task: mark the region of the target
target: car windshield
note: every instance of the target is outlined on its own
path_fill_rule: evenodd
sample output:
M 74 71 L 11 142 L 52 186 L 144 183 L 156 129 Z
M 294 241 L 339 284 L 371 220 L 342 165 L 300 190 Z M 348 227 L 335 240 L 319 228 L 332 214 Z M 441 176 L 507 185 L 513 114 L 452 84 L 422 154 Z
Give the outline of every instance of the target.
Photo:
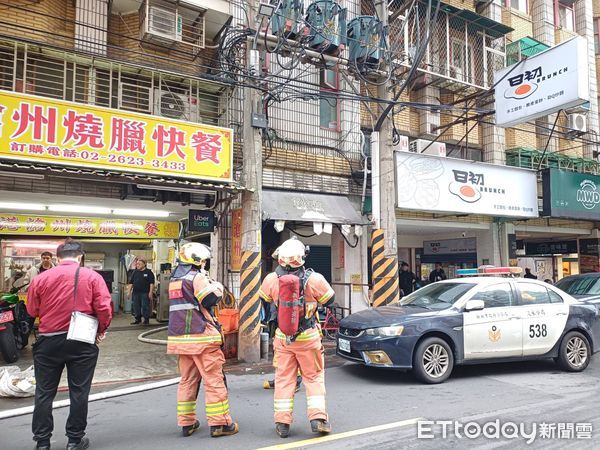
M 555 286 L 567 293 L 571 295 L 600 295 L 600 277 L 583 277 L 579 278 L 565 278 L 557 282 Z
M 473 283 L 456 283 L 436 283 L 428 285 L 414 292 L 401 300 L 401 305 L 419 306 L 428 309 L 446 309 L 453 305 L 456 301 L 468 291 L 476 285 Z

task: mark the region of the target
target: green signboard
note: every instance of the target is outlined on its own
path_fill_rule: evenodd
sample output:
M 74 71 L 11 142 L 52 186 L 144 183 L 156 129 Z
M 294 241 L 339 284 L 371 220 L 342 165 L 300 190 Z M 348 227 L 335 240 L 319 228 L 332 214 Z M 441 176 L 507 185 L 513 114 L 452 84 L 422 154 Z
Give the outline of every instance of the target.
M 542 174 L 543 184 L 543 210 L 542 215 L 552 217 L 600 220 L 600 176 L 566 171 L 555 169 L 545 169 Z

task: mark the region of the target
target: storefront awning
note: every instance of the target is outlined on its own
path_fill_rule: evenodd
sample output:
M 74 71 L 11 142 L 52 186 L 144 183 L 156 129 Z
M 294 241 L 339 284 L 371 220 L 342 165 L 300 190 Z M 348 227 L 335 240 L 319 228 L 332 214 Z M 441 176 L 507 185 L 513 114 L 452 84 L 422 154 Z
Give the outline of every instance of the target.
M 278 220 L 302 222 L 317 222 L 355 225 L 364 225 L 369 223 L 360 216 L 347 197 L 331 195 L 281 191 L 263 191 L 263 220 Z
M 235 194 L 244 190 L 244 187 L 236 183 L 221 183 L 209 181 L 182 179 L 174 177 L 121 172 L 115 172 L 99 169 L 70 167 L 36 163 L 4 161 L 0 160 L 0 172 L 5 176 L 25 177 L 29 174 L 39 174 L 40 176 L 75 177 L 81 180 L 136 184 L 141 183 L 163 187 L 172 187 L 175 192 L 178 188 L 221 191 Z

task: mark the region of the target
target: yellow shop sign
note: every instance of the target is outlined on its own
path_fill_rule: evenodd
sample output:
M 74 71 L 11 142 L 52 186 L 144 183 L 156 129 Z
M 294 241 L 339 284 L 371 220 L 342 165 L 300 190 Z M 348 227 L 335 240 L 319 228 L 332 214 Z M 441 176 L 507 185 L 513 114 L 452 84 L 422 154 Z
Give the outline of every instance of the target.
M 0 91 L 0 158 L 25 161 L 126 172 L 132 172 L 225 182 L 232 182 L 233 133 L 230 129 L 152 116 L 5 91 Z
M 179 223 L 162 221 L 94 218 L 60 217 L 36 216 L 28 216 L 0 213 L 0 235 L 13 235 L 17 234 L 24 235 L 72 237 L 126 238 L 131 239 L 177 239 L 179 235 Z

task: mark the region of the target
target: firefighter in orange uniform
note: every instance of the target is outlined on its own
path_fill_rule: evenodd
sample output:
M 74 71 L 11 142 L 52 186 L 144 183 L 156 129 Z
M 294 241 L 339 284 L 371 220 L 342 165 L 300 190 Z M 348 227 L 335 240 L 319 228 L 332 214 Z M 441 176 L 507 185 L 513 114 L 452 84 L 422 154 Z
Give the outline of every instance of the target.
M 205 409 L 211 437 L 232 435 L 238 433 L 238 425 L 233 422 L 229 410 L 228 395 L 223 368 L 226 359 L 221 349 L 222 337 L 219 324 L 210 312 L 223 295 L 223 286 L 219 283 L 211 280 L 203 268 L 211 255 L 209 248 L 199 243 L 188 243 L 181 246 L 179 254 L 179 263 L 171 276 L 169 287 L 169 319 L 167 353 L 177 354 L 181 378 L 178 389 L 177 408 L 177 421 L 182 430 L 183 436 L 191 436 L 199 427 L 199 423 L 196 419 L 196 403 L 201 381 L 205 383 Z
M 279 263 L 278 267 L 264 279 L 260 291 L 261 298 L 268 302 L 275 302 L 278 307 L 278 326 L 274 341 L 275 390 L 274 395 L 274 417 L 277 434 L 284 439 L 289 436 L 298 371 L 299 369 L 306 389 L 308 418 L 313 432 L 326 434 L 331 432 L 325 401 L 324 366 L 324 352 L 321 340 L 321 332 L 316 316 L 318 304 L 327 306 L 333 303 L 334 291 L 322 275 L 304 267 L 306 248 L 299 240 L 293 238 L 284 242 L 276 251 L 273 256 Z M 291 335 L 282 333 L 282 323 L 289 319 L 281 315 L 286 304 L 290 304 L 288 299 L 280 298 L 281 281 L 285 275 L 296 275 L 300 281 L 300 298 L 304 298 L 303 307 L 303 317 L 296 332 Z

